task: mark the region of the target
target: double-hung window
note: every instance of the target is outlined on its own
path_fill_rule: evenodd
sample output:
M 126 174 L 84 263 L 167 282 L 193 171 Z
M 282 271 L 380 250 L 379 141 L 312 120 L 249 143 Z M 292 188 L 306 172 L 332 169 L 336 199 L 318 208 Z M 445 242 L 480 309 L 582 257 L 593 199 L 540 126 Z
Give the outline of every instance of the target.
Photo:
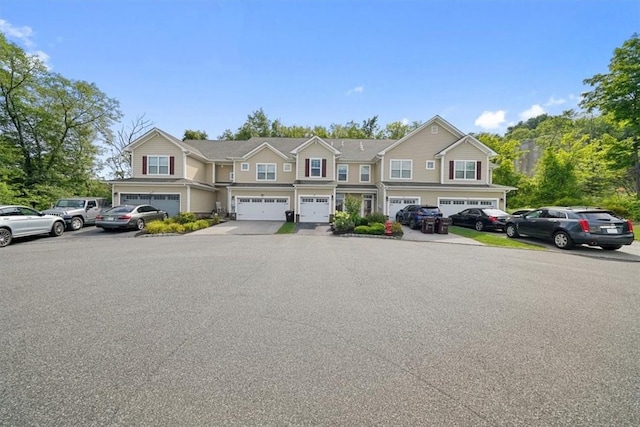
M 147 173 L 150 175 L 169 175 L 169 156 L 147 156 Z
M 348 165 L 344 164 L 341 164 L 337 165 L 337 181 L 340 182 L 347 182 L 348 180 Z
M 476 180 L 476 167 L 477 161 L 455 161 L 455 179 L 464 180 Z
M 276 164 L 268 163 L 270 164 L 260 164 L 260 163 L 256 165 L 257 175 L 256 179 L 259 181 L 276 181 Z
M 390 160 L 390 169 L 391 173 L 390 177 L 393 179 L 412 179 L 412 160 Z
M 322 159 L 318 158 L 314 158 L 310 159 L 310 176 L 313 177 L 321 177 L 322 175 Z
M 360 165 L 360 182 L 370 182 L 370 170 L 371 166 L 369 165 Z

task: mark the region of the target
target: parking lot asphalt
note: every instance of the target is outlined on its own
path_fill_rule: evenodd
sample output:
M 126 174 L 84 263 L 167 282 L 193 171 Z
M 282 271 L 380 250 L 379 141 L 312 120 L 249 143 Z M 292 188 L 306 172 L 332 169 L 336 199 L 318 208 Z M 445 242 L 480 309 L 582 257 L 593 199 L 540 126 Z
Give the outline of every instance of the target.
M 407 425 L 479 426 L 544 425 L 639 425 L 638 396 L 640 300 L 635 265 L 572 256 L 570 250 L 557 253 L 457 244 L 426 244 L 416 241 L 319 237 L 306 235 L 197 235 L 134 238 L 135 233 L 102 234 L 89 227 L 77 234 L 19 242 L 0 251 L 0 426 L 144 425 Z

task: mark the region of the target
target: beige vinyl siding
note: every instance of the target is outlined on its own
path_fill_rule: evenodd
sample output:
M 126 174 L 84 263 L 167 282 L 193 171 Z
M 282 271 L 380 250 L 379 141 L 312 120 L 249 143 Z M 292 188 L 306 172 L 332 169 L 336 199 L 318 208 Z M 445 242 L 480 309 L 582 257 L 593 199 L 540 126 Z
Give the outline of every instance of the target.
M 445 157 L 444 168 L 445 166 L 444 183 L 457 183 L 472 184 L 487 184 L 488 163 L 486 154 L 484 153 L 471 143 L 467 142 L 464 142 L 457 146 L 447 153 Z M 481 180 L 453 180 L 449 179 L 449 161 L 478 161 L 482 162 L 481 169 Z
M 148 140 L 133 151 L 132 155 L 132 176 L 135 178 L 146 177 L 149 175 L 143 175 L 142 167 L 143 163 L 143 156 L 155 155 L 160 156 L 175 156 L 175 168 L 173 177 L 183 178 L 183 154 L 181 149 L 174 144 L 163 137 L 158 135 Z
M 233 170 L 232 164 L 221 164 L 217 163 L 215 167 L 215 183 L 226 183 L 230 182 L 229 174 L 234 171 Z
M 298 153 L 297 171 L 299 179 L 304 180 L 336 180 L 335 161 L 333 153 L 329 151 L 329 149 L 317 142 L 311 144 Z M 305 159 L 310 159 L 313 158 L 327 159 L 327 165 L 326 176 L 325 178 L 311 177 L 305 177 Z M 351 173 L 351 167 L 349 172 Z
M 371 185 L 376 183 L 375 169 L 375 165 L 369 164 L 370 170 L 370 180 L 367 182 L 360 182 L 360 166 L 366 164 L 362 163 L 342 163 L 338 161 L 335 168 L 336 172 L 334 178 L 338 184 L 343 185 L 348 184 L 352 184 L 356 185 L 361 184 Z M 348 170 L 347 181 L 338 181 L 338 165 L 348 165 Z M 327 171 L 329 168 L 327 166 Z
M 391 171 L 390 164 L 390 160 L 413 160 L 412 169 L 412 179 L 409 181 L 430 182 L 440 182 L 440 162 L 436 161 L 436 170 L 426 170 L 426 160 L 435 160 L 436 154 L 460 139 L 448 131 L 443 126 L 438 126 L 439 130 L 437 134 L 431 134 L 431 125 L 423 129 L 402 143 L 387 152 L 384 157 L 384 181 L 390 180 Z M 393 179 L 393 181 L 404 181 L 401 179 Z
M 208 164 L 205 164 L 205 179 L 202 181 L 204 182 L 212 184 L 216 182 L 215 181 L 213 175 L 213 171 L 214 165 L 210 163 L 206 163 Z
M 210 182 L 210 180 L 206 174 L 206 164 L 200 160 L 189 157 L 187 157 L 187 169 L 186 178 L 201 182 Z
M 223 210 L 225 212 L 230 212 L 230 208 L 228 204 L 228 190 L 226 186 L 220 186 L 222 187 L 217 187 L 217 190 L 215 194 L 214 205 L 215 208 L 215 202 L 220 202 Z
M 199 189 L 195 188 L 191 188 L 191 212 L 203 214 L 209 214 L 214 211 L 215 207 L 215 202 L 216 194 L 213 192 Z
M 240 183 L 293 183 L 295 176 L 293 172 L 294 168 L 292 164 L 292 172 L 283 172 L 283 164 L 292 162 L 287 161 L 277 154 L 267 148 L 265 148 L 246 160 L 239 160 L 235 161 L 235 182 Z M 275 164 L 276 181 L 257 180 L 257 164 Z M 241 168 L 242 163 L 249 163 L 249 171 L 242 171 Z

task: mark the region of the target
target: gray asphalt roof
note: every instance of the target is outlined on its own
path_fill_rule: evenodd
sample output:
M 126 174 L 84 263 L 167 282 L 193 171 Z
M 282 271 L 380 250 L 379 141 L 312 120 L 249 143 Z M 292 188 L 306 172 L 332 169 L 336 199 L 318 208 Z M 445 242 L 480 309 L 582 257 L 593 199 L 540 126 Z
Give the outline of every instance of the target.
M 310 139 L 308 138 L 286 138 L 264 137 L 253 137 L 247 141 L 231 140 L 191 140 L 181 141 L 181 143 L 195 152 L 210 160 L 228 160 L 235 157 L 241 157 L 245 155 L 266 142 L 281 153 L 292 158 L 291 153 L 294 149 Z M 395 142 L 394 140 L 350 139 L 322 139 L 341 153 L 339 159 L 343 161 L 373 161 L 377 153 Z

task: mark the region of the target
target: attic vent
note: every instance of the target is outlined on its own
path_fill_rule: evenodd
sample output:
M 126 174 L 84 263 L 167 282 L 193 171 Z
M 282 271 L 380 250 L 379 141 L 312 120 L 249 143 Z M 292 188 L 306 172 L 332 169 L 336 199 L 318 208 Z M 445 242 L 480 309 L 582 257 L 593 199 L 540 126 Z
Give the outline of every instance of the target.
M 331 145 L 333 148 L 333 141 L 331 141 Z
M 344 147 L 344 140 L 341 141 L 341 146 Z
M 432 125 L 431 128 L 431 133 L 434 134 L 438 134 L 438 126 L 436 125 Z
M 364 151 L 363 143 L 364 142 L 360 141 L 360 151 Z

